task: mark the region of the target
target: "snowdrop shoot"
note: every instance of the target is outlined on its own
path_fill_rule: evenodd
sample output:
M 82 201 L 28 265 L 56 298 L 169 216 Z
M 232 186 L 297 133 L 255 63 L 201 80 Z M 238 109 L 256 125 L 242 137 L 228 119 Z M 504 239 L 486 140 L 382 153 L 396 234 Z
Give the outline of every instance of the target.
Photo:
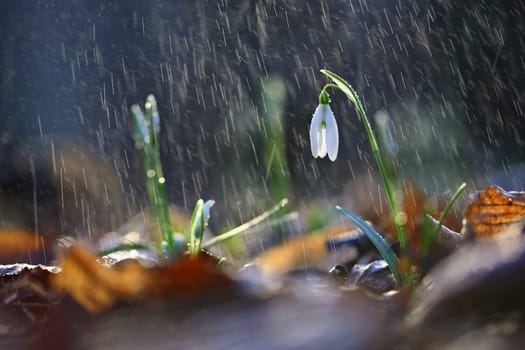
M 339 138 L 337 122 L 329 104 L 330 101 L 328 93 L 323 89 L 320 94 L 319 99 L 319 104 L 314 113 L 310 126 L 310 135 L 311 151 L 314 158 L 318 157 L 323 158 L 328 154 L 328 156 L 331 161 L 335 161 L 338 153 Z
M 342 92 L 356 108 L 364 125 L 378 169 L 381 175 L 387 196 L 388 201 L 391 208 L 398 237 L 401 248 L 405 249 L 407 245 L 406 240 L 406 234 L 403 223 L 397 219 L 401 214 L 397 206 L 396 200 L 394 196 L 393 185 L 388 177 L 382 158 L 374 131 L 365 112 L 364 107 L 356 92 L 346 81 L 336 74 L 324 69 L 320 71 L 329 78 L 332 82 L 325 85 L 321 91 L 319 98 L 319 106 L 314 114 L 310 130 L 310 137 L 312 153 L 314 157 L 323 157 L 328 153 L 330 159 L 334 161 L 337 155 L 338 141 L 338 133 L 335 118 L 329 106 L 329 96 L 326 89 L 333 88 Z M 336 139 L 334 142 L 334 135 Z
M 210 216 L 211 207 L 215 204 L 215 200 L 208 200 L 205 202 L 201 199 L 199 199 L 196 204 L 192 217 L 189 235 L 189 248 L 190 256 L 195 257 L 200 253 L 205 229 L 207 227 Z

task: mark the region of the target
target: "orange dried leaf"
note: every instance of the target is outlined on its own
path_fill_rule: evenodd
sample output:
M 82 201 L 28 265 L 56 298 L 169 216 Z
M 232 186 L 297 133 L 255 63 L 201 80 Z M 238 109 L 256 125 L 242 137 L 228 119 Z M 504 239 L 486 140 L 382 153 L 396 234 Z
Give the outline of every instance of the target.
M 282 274 L 294 268 L 308 266 L 315 266 L 324 261 L 328 255 L 328 251 L 326 247 L 327 238 L 327 234 L 318 234 L 291 239 L 284 244 L 267 250 L 256 258 L 253 262 L 263 273 L 270 275 L 277 275 Z
M 488 240 L 514 237 L 520 234 L 525 224 L 525 192 L 506 191 L 494 185 L 474 194 L 472 202 L 467 207 L 465 213 L 465 230 L 466 234 L 480 240 Z
M 351 225 L 352 230 L 346 225 L 339 225 L 315 234 L 302 236 L 288 240 L 284 244 L 268 249 L 253 260 L 253 264 L 258 267 L 261 272 L 268 275 L 280 275 L 297 268 L 312 267 L 324 268 L 328 257 L 330 253 L 330 242 L 333 240 L 339 240 L 353 238 L 362 234 Z
M 89 312 L 98 312 L 111 306 L 119 299 L 136 297 L 140 294 L 144 284 L 144 278 L 141 268 L 138 264 L 128 264 L 118 269 L 114 269 L 103 266 L 97 262 L 97 257 L 87 249 L 79 246 L 74 246 L 68 252 L 64 258 L 61 265 L 62 272 L 51 278 L 51 285 L 54 290 L 61 293 L 68 293 L 78 302 L 84 306 Z
M 150 296 L 160 295 L 203 292 L 215 288 L 229 286 L 232 282 L 226 275 L 216 269 L 216 265 L 203 258 L 192 260 L 183 258 L 171 266 L 148 268 L 141 265 L 135 261 L 130 261 L 120 266 L 107 267 L 99 263 L 96 256 L 84 247 L 74 246 L 68 252 L 61 263 L 62 272 L 51 277 L 51 286 L 55 291 L 69 294 L 90 312 L 97 313 L 109 308 L 119 301 L 131 301 Z

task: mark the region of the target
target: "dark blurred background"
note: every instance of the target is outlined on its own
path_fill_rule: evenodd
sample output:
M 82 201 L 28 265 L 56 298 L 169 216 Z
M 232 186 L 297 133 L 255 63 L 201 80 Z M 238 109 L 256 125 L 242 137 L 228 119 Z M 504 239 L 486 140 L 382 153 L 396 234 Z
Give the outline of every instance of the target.
M 255 0 L 99 1 L 3 0 L 0 5 L 0 203 L 2 226 L 22 226 L 43 232 L 83 236 L 113 230 L 147 205 L 141 159 L 133 144 L 129 105 L 144 101 L 149 92 L 156 95 L 162 120 L 161 149 L 170 201 L 190 210 L 198 197 L 216 199 L 220 227 L 242 222 L 286 196 L 291 197 L 293 207 L 305 206 L 314 198 L 324 198 L 332 202 L 349 200 L 352 182 L 378 174 L 362 127 L 353 108 L 340 92 L 331 94 L 341 136 L 339 157 L 335 163 L 311 158 L 307 129 L 321 88 L 327 81 L 318 70 L 325 67 L 348 79 L 363 99 L 369 115 L 376 122 L 386 157 L 401 177 L 412 179 L 429 191 L 448 194 L 466 179 L 470 190 L 495 182 L 509 189 L 524 189 L 525 31 L 525 5 L 520 1 L 477 1 L 419 0 L 379 1 L 347 0 Z M 378 193 L 378 186 L 371 186 L 369 191 Z

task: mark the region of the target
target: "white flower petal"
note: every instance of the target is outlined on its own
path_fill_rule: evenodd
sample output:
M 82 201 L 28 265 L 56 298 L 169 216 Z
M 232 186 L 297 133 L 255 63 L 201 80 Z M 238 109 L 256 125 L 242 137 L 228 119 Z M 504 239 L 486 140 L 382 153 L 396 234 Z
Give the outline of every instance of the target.
M 320 158 L 324 158 L 327 154 L 326 137 L 326 130 L 325 128 L 321 128 L 320 137 L 320 145 L 318 153 L 318 155 Z
M 321 127 L 323 119 L 323 109 L 320 104 L 316 109 L 313 115 L 310 126 L 310 137 L 311 151 L 314 158 L 317 158 L 318 156 L 321 145 Z
M 334 115 L 330 107 L 328 106 L 325 114 L 326 132 L 326 138 L 325 143 L 329 158 L 331 161 L 335 161 L 337 157 L 338 151 L 339 140 L 338 129 L 337 123 Z

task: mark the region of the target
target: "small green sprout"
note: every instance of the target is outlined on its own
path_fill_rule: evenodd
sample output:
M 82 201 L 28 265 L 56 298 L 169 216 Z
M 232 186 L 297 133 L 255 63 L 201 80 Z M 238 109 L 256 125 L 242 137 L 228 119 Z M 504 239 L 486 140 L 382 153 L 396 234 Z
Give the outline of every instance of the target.
M 224 257 L 222 257 L 222 259 L 221 257 L 217 263 L 217 267 L 219 268 L 224 266 L 226 262 L 226 258 Z
M 162 245 L 168 258 L 173 259 L 181 255 L 185 250 L 183 237 L 179 234 L 174 233 L 170 217 L 165 184 L 160 157 L 160 151 L 158 139 L 160 131 L 160 119 L 156 101 L 153 95 L 149 95 L 146 100 L 145 107 L 146 115 L 137 103 L 130 108 L 134 118 L 136 132 L 135 139 L 137 148 L 141 150 L 144 163 L 146 179 L 147 191 L 150 202 L 153 206 L 158 220 L 162 237 Z
M 208 223 L 210 216 L 211 207 L 215 204 L 215 201 L 209 200 L 205 202 L 200 198 L 197 202 L 193 212 L 190 228 L 189 235 L 189 252 L 191 257 L 196 257 L 200 253 L 205 229 Z
M 210 217 L 210 210 L 216 201 L 210 200 L 205 202 L 201 199 L 198 200 L 194 209 L 186 242 L 183 234 L 174 232 L 170 217 L 164 178 L 160 156 L 160 151 L 158 139 L 160 131 L 160 119 L 156 101 L 153 95 L 149 95 L 146 100 L 144 113 L 138 104 L 131 105 L 131 111 L 134 118 L 136 147 L 141 151 L 144 163 L 148 197 L 155 210 L 161 233 L 161 246 L 165 256 L 169 260 L 174 260 L 189 250 L 190 256 L 194 257 L 198 255 L 202 248 L 206 248 L 242 233 L 265 220 L 270 216 L 279 211 L 287 205 L 288 200 L 284 199 L 276 206 L 248 222 L 210 240 L 203 245 L 204 232 Z M 129 245 L 122 245 L 110 250 L 115 251 L 136 247 Z M 138 245 L 136 246 L 142 248 L 148 246 Z

